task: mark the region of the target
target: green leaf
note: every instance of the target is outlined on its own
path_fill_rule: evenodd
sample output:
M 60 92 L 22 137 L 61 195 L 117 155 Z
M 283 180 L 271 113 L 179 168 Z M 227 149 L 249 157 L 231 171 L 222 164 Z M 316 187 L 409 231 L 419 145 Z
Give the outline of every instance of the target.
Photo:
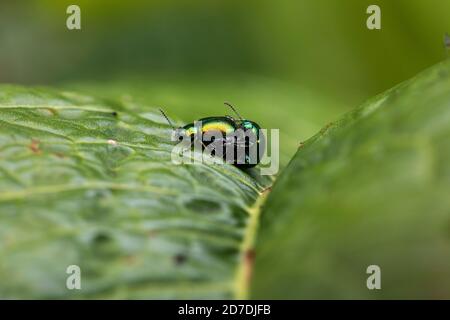
M 236 280 L 241 256 L 241 245 L 246 234 L 246 224 L 255 201 L 270 181 L 258 176 L 257 171 L 242 171 L 231 165 L 176 165 L 171 162 L 170 129 L 161 115 L 153 109 L 144 111 L 138 104 L 132 108 L 120 102 L 100 100 L 68 92 L 61 92 L 43 88 L 27 88 L 11 86 L 0 86 L 0 298 L 230 298 L 237 292 Z M 81 267 L 81 290 L 67 290 L 66 285 L 66 268 L 72 264 Z
M 303 144 L 275 184 L 263 210 L 257 239 L 252 298 L 450 298 L 450 59 L 372 99 L 340 120 L 327 126 L 318 134 Z M 381 269 L 381 290 L 368 290 L 366 267 L 377 264 Z

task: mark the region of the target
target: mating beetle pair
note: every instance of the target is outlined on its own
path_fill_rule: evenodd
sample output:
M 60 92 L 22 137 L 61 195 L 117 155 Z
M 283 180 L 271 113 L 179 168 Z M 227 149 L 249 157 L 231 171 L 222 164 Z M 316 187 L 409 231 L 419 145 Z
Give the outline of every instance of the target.
M 260 127 L 256 122 L 242 118 L 233 106 L 225 101 L 225 105 L 229 106 L 238 118 L 236 119 L 230 116 L 216 116 L 203 118 L 179 128 L 175 128 L 162 109 L 159 109 L 171 127 L 178 132 L 180 138 L 191 138 L 191 147 L 197 138 L 203 145 L 203 149 L 213 142 L 220 143 L 223 149 L 223 159 L 239 168 L 250 168 L 256 166 L 260 161 L 265 149 L 265 138 Z M 235 156 L 230 160 L 224 158 L 229 152 L 231 147 L 235 151 L 234 155 L 243 154 L 243 159 Z M 217 139 L 213 140 L 207 139 L 209 133 L 219 133 L 221 137 L 219 141 Z M 238 138 L 242 136 L 242 139 Z

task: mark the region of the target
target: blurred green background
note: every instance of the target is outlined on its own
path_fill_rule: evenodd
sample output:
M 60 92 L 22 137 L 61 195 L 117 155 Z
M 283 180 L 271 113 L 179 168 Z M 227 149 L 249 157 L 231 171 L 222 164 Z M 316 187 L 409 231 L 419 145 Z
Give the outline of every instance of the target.
M 286 163 L 298 144 L 341 113 L 358 105 L 366 99 L 414 75 L 419 71 L 444 59 L 443 34 L 450 29 L 450 2 L 439 0 L 395 0 L 381 1 L 349 0 L 257 1 L 155 0 L 105 1 L 30 0 L 26 1 L 2 1 L 0 5 L 0 82 L 55 86 L 119 100 L 123 103 L 144 107 L 163 106 L 170 116 L 185 122 L 204 116 L 228 114 L 222 104 L 225 99 L 233 102 L 245 117 L 255 120 L 266 128 L 279 128 L 282 148 L 282 162 Z M 69 31 L 66 27 L 66 9 L 71 3 L 81 6 L 82 31 Z M 366 29 L 366 9 L 371 3 L 381 6 L 382 30 Z

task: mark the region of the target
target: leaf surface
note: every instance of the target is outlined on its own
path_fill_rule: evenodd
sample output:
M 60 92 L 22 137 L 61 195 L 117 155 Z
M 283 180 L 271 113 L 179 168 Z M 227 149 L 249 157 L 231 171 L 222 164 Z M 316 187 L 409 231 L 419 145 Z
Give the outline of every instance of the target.
M 161 115 L 153 110 L 132 108 L 116 101 L 99 100 L 69 92 L 40 88 L 26 88 L 6 85 L 0 87 L 0 296 L 6 298 L 227 298 L 234 295 L 236 274 L 240 263 L 241 247 L 250 210 L 260 192 L 270 181 L 257 176 L 257 171 L 244 172 L 230 165 L 176 165 L 171 162 L 170 152 L 173 146 L 170 140 L 170 129 Z M 81 267 L 81 290 L 66 289 L 67 269 L 71 264 Z
M 301 145 L 294 157 L 278 179 L 262 211 L 257 241 L 252 298 L 446 298 L 450 296 L 450 59 L 372 99 L 340 120 L 327 126 L 319 133 Z M 378 265 L 381 269 L 381 290 L 367 290 L 366 281 L 369 276 L 366 272 L 368 265 Z

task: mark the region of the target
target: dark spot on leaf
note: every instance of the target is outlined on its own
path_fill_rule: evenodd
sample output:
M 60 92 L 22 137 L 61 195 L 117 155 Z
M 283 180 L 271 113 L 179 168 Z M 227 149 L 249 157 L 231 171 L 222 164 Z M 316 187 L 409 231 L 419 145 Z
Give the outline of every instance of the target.
M 58 113 L 56 109 L 52 108 L 45 108 L 53 115 L 57 115 Z
M 93 240 L 92 240 L 95 245 L 101 245 L 112 241 L 112 240 L 111 236 L 105 233 L 100 232 L 94 236 Z
M 91 245 L 91 249 L 93 250 L 93 254 L 99 257 L 107 259 L 113 258 L 120 254 L 120 249 L 117 243 L 113 237 L 109 233 L 103 232 L 99 232 L 92 238 Z
M 243 260 L 244 266 L 244 281 L 248 284 L 250 283 L 252 276 L 253 272 L 253 268 L 255 257 L 255 252 L 253 249 L 249 249 L 244 252 L 244 262 Z
M 268 187 L 263 190 L 262 191 L 263 194 L 268 193 L 272 191 L 272 187 L 270 186 Z
M 114 110 L 111 114 L 113 115 L 111 116 L 117 117 L 118 115 L 119 114 L 115 111 Z
M 245 253 L 245 258 L 247 263 L 249 262 L 253 262 L 255 255 L 255 253 L 253 249 L 248 249 Z
M 183 254 L 176 254 L 173 258 L 174 264 L 177 266 L 179 266 L 185 263 L 187 259 L 187 256 Z
M 42 153 L 41 152 L 41 150 L 39 146 L 40 142 L 39 140 L 33 139 L 30 145 L 29 146 L 29 147 L 33 153 L 38 154 Z
M 320 133 L 323 135 L 332 127 L 334 123 L 332 122 L 329 123 L 324 127 L 321 129 Z
M 195 199 L 191 200 L 185 204 L 188 209 L 192 211 L 199 212 L 204 212 L 208 213 L 218 211 L 220 208 L 220 204 L 214 201 L 209 200 L 205 199 Z

